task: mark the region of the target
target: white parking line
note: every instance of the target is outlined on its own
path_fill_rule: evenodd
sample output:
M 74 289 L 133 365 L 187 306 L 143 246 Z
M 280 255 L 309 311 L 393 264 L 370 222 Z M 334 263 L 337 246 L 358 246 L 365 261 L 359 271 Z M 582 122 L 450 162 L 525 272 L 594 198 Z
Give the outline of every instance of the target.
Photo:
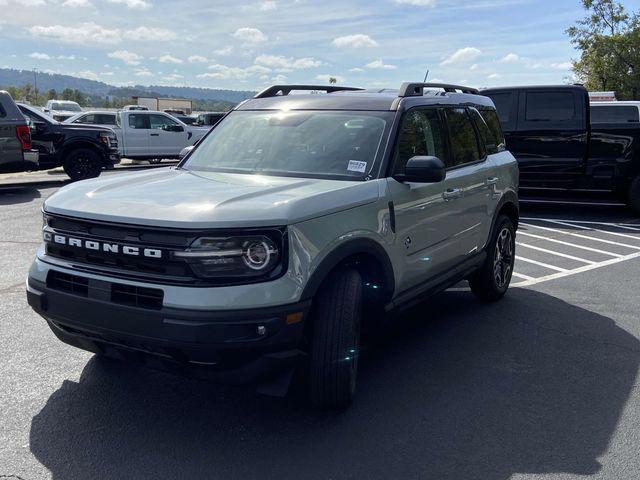
M 591 221 L 581 220 L 567 219 L 563 219 L 563 221 L 572 223 L 573 224 L 579 223 L 599 225 L 610 226 L 622 228 L 640 232 L 640 224 L 619 223 L 605 222 Z M 557 220 L 555 219 L 542 218 L 532 217 L 520 217 L 521 220 L 531 221 L 534 220 L 542 221 L 546 221 Z
M 629 234 L 614 232 L 609 231 L 580 225 L 556 220 L 543 220 L 547 222 L 567 226 L 585 230 L 598 232 L 622 237 L 629 238 L 636 240 L 640 240 L 640 237 Z
M 620 258 L 624 257 L 624 255 L 618 254 L 597 249 L 593 248 L 562 241 L 560 240 L 549 238 L 542 236 L 520 231 L 518 231 L 517 236 L 521 235 L 534 238 L 543 240 L 554 243 L 561 244 L 567 246 L 592 252 L 610 256 Z
M 594 264 L 599 262 L 597 262 L 570 255 L 539 247 L 525 243 L 521 242 L 516 242 L 516 244 L 521 246 L 527 248 L 558 256 L 577 261 L 588 264 Z
M 514 271 L 512 274 L 515 277 L 519 278 L 523 280 L 530 281 L 535 280 L 535 278 L 530 276 L 519 273 Z
M 595 264 L 591 265 L 586 265 L 576 269 L 560 273 L 552 274 L 542 277 L 535 278 L 535 280 L 519 282 L 513 285 L 515 287 L 525 287 L 552 280 L 565 277 L 603 267 L 640 257 L 640 252 L 630 254 L 620 258 L 616 258 Z
M 551 265 L 531 259 L 517 255 L 516 256 L 516 260 L 520 260 L 529 263 L 544 267 L 548 269 L 554 270 L 558 272 L 568 272 L 569 270 Z
M 530 227 L 562 234 L 598 242 L 620 246 L 636 250 L 640 250 L 640 246 L 636 246 L 613 241 L 596 238 L 588 236 L 565 231 L 553 228 L 545 227 L 540 226 L 522 222 L 519 224 Z

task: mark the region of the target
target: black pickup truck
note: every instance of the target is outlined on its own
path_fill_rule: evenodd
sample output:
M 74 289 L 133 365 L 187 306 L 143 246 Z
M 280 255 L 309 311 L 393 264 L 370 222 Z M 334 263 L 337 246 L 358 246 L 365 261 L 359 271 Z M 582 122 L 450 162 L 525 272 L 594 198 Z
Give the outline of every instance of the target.
M 17 103 L 18 107 L 27 120 L 30 127 L 33 147 L 39 151 L 39 160 L 38 169 L 47 169 L 62 166 L 69 177 L 74 180 L 96 177 L 100 175 L 102 168 L 109 168 L 120 161 L 117 138 L 113 130 L 107 127 L 92 126 L 60 123 L 36 109 L 28 105 Z
M 578 85 L 564 85 L 560 86 L 504 87 L 483 90 L 482 94 L 491 97 L 497 109 L 505 136 L 507 147 L 518 160 L 520 171 L 520 189 L 525 190 L 558 190 L 579 191 L 596 194 L 603 192 L 610 193 L 640 213 L 640 124 L 631 122 L 591 123 L 589 97 L 586 89 Z

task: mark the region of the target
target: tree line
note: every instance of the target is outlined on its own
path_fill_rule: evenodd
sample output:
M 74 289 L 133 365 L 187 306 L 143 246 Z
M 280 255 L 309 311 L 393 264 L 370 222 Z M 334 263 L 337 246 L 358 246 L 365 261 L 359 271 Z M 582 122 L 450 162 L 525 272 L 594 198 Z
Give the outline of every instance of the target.
M 628 12 L 622 4 L 615 0 L 581 0 L 587 15 L 566 31 L 580 54 L 579 58 L 573 61 L 573 71 L 577 78 L 588 90 L 603 91 L 615 91 L 618 100 L 638 100 L 640 96 L 640 15 L 636 12 Z

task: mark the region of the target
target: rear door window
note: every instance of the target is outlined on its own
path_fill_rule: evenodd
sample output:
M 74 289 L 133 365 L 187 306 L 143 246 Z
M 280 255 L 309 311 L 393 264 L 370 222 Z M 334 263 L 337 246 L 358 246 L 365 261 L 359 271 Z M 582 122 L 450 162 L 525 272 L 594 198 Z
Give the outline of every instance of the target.
M 447 108 L 446 114 L 451 150 L 451 155 L 445 163 L 448 168 L 456 167 L 480 161 L 482 157 L 476 132 L 468 112 L 465 108 Z
M 143 114 L 130 114 L 128 119 L 129 127 L 133 129 L 150 129 L 149 115 Z
M 576 104 L 573 93 L 569 92 L 526 92 L 525 120 L 528 122 L 548 122 L 572 120 L 576 118 Z
M 115 119 L 115 115 L 105 114 L 97 114 L 95 115 L 96 119 L 95 120 L 97 124 L 104 125 L 115 125 L 116 123 Z
M 639 108 L 635 106 L 623 105 L 591 105 L 591 123 L 595 124 L 600 123 L 636 123 L 640 122 Z

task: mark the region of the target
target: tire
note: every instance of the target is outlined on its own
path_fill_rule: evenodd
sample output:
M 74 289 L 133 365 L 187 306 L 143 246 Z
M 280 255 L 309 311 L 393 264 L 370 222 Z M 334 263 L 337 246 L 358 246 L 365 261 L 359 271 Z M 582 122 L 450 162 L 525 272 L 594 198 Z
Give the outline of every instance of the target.
M 344 409 L 350 405 L 355 394 L 358 363 L 358 354 L 362 305 L 362 281 L 359 273 L 351 269 L 340 269 L 331 275 L 314 299 L 314 307 L 311 318 L 312 324 L 309 380 L 309 391 L 311 402 L 315 407 L 323 409 Z
M 484 263 L 469 280 L 471 290 L 479 300 L 490 302 L 498 300 L 503 297 L 507 290 L 512 277 L 515 260 L 515 226 L 509 217 L 502 215 L 497 220 L 487 250 L 487 256 Z
M 627 199 L 627 204 L 636 214 L 640 214 L 640 176 L 639 176 L 633 180 L 630 186 Z
M 98 177 L 100 175 L 102 166 L 100 156 L 92 150 L 88 149 L 77 149 L 70 152 L 67 156 L 63 164 L 64 172 L 70 177 L 72 181 Z
M 148 159 L 149 164 L 157 164 L 161 163 L 162 159 L 158 158 Z

